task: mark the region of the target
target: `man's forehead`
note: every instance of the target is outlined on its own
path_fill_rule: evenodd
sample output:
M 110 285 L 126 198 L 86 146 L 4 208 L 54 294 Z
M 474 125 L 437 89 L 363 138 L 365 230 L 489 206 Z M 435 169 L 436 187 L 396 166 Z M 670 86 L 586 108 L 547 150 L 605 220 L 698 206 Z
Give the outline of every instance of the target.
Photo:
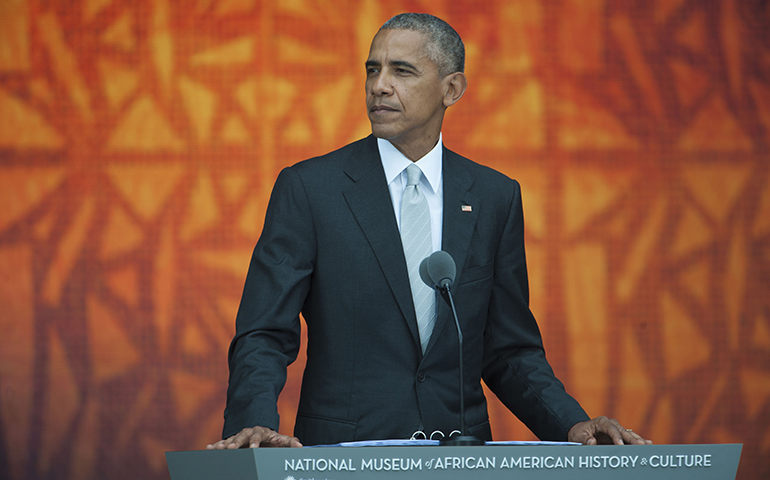
M 427 36 L 421 32 L 404 29 L 383 29 L 376 34 L 371 45 L 369 55 L 369 60 L 378 60 L 372 56 L 384 54 L 397 55 L 407 57 L 414 59 L 428 57 L 428 52 L 426 46 Z

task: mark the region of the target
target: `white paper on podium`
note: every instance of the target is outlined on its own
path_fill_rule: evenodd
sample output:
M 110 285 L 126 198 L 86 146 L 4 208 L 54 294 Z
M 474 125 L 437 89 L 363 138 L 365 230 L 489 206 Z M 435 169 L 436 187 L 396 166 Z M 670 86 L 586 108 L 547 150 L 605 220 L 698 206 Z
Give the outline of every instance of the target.
M 501 445 L 526 446 L 555 445 L 562 446 L 580 446 L 582 443 L 570 442 L 539 441 L 491 441 L 484 444 L 488 446 Z
M 384 446 L 439 446 L 439 440 L 411 439 L 404 440 L 398 439 L 385 439 L 383 440 L 360 441 L 350 442 L 346 442 L 330 445 L 320 445 L 310 446 L 306 448 L 325 447 L 361 447 Z M 493 441 L 485 443 L 488 446 L 502 445 L 513 446 L 531 446 L 554 445 L 564 446 L 573 445 L 580 445 L 580 443 L 568 442 L 532 441 Z

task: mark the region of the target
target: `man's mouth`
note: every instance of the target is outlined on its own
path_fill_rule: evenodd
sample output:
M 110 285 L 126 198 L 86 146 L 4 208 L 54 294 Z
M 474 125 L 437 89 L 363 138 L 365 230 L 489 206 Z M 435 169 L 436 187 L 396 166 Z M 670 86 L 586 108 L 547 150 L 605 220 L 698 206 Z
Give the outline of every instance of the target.
M 378 105 L 374 105 L 370 108 L 370 112 L 372 113 L 376 113 L 393 112 L 398 110 L 394 108 L 386 105 L 380 104 Z

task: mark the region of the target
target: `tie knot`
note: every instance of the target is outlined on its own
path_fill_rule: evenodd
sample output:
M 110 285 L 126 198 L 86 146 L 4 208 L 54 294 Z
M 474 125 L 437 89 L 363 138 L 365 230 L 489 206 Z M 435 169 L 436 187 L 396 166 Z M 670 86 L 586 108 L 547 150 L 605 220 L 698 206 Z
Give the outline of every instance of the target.
M 414 186 L 419 184 L 420 177 L 422 173 L 420 168 L 414 164 L 410 164 L 406 169 L 407 173 L 407 186 Z

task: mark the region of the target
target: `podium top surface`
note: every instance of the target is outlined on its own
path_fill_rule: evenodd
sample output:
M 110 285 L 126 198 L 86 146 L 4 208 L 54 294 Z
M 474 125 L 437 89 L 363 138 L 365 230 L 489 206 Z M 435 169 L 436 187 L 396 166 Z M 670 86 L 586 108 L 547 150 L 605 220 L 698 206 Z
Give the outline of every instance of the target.
M 671 479 L 716 480 L 735 479 L 742 446 L 737 444 L 699 445 L 593 446 L 475 446 L 465 447 L 431 446 L 280 448 L 267 448 L 206 451 L 167 452 L 166 457 L 172 480 L 208 480 L 227 478 L 262 480 L 362 480 L 371 479 L 392 480 L 420 478 L 429 480 L 476 479 L 612 479 L 623 478 L 629 480 L 655 478 L 659 480 Z

